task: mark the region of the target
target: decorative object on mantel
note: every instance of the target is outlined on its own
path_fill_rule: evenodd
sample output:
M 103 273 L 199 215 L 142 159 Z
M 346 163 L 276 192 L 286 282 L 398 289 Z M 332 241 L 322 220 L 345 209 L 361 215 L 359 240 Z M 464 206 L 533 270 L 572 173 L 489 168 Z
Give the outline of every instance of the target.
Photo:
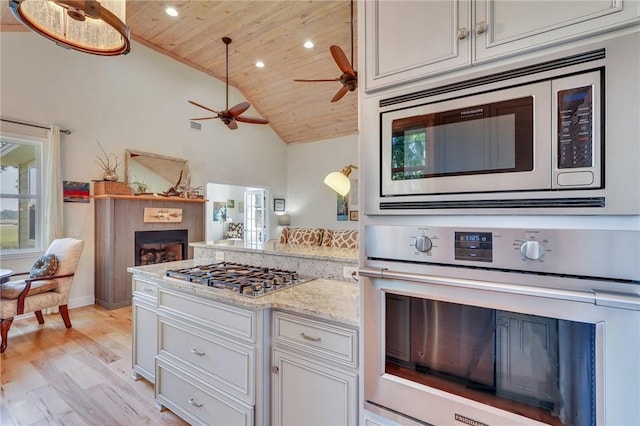
M 131 195 L 131 188 L 124 182 L 116 182 L 100 180 L 93 180 L 93 196 L 108 195 Z
M 45 1 L 41 0 L 10 0 L 9 5 L 15 18 L 26 27 L 63 47 L 101 56 L 114 56 L 122 54 L 127 54 L 130 50 L 130 30 L 124 22 L 126 11 L 126 0 L 103 0 L 102 4 L 95 0 L 80 1 L 62 0 Z
M 103 180 L 108 181 L 115 182 L 118 180 L 117 169 L 120 163 L 117 156 L 113 153 L 108 154 L 98 140 L 97 142 L 104 155 L 104 159 L 98 156 L 96 161 L 100 166 L 103 170 Z
M 352 165 L 348 165 L 343 168 L 340 172 L 332 172 L 327 175 L 324 180 L 325 184 L 342 196 L 346 196 L 349 192 L 351 188 L 351 183 L 349 179 L 349 176 L 353 169 L 357 169 L 357 166 Z
M 166 223 L 178 223 L 182 222 L 182 209 L 178 208 L 144 208 L 143 222 L 148 223 L 155 223 L 159 222 Z

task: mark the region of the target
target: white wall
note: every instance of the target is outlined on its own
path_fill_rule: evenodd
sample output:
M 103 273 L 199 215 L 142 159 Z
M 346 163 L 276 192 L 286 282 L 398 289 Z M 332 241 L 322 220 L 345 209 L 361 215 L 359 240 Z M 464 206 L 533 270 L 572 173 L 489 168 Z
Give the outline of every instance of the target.
M 64 49 L 31 32 L 13 33 L 3 32 L 0 38 L 1 80 L 0 112 L 3 118 L 48 125 L 56 124 L 73 132 L 62 137 L 62 175 L 64 180 L 88 182 L 101 177 L 102 171 L 95 160 L 100 153 L 97 140 L 110 152 L 116 153 L 123 162 L 126 148 L 189 159 L 193 186 L 204 186 L 208 182 L 231 182 L 269 187 L 278 193 L 286 193 L 286 146 L 268 126 L 241 123 L 238 130 L 231 131 L 218 120 L 204 121 L 202 133 L 189 130 L 189 118 L 202 116 L 203 111 L 186 102 L 193 100 L 215 109 L 224 107 L 225 99 L 224 83 L 133 42 L 131 54 L 118 57 L 101 57 Z M 94 303 L 94 270 L 93 263 L 94 243 L 93 204 L 64 203 L 65 234 L 72 227 L 80 229 L 80 236 L 86 243 L 71 295 L 70 307 Z M 27 261 L 4 258 L 2 266 L 22 270 Z M 234 105 L 243 100 L 237 90 L 231 88 L 229 104 Z M 260 115 L 251 108 L 247 113 L 253 117 Z M 124 164 L 117 171 L 124 178 Z
M 291 226 L 298 227 L 319 227 L 331 229 L 358 229 L 358 221 L 337 221 L 337 194 L 322 182 L 327 174 L 333 171 L 339 171 L 348 164 L 358 165 L 358 134 L 336 138 L 301 144 L 290 144 L 288 148 L 287 165 L 287 183 L 286 211 L 291 217 Z M 354 169 L 351 175 L 353 196 L 357 190 L 355 182 L 358 178 L 358 170 Z M 349 209 L 357 209 L 352 203 Z

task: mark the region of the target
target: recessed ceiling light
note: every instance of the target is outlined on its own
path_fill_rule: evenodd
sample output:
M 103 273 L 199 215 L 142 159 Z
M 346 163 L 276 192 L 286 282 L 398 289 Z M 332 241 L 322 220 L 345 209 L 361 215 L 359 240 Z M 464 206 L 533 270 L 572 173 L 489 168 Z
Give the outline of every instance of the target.
M 255 67 L 262 68 L 266 65 L 261 61 L 257 61 L 255 65 L 257 66 Z
M 304 43 L 304 47 L 308 49 L 310 49 L 314 47 L 314 46 L 313 42 L 309 40 Z
M 167 7 L 165 10 L 168 15 L 173 17 L 178 16 L 178 13 L 176 9 L 172 7 Z

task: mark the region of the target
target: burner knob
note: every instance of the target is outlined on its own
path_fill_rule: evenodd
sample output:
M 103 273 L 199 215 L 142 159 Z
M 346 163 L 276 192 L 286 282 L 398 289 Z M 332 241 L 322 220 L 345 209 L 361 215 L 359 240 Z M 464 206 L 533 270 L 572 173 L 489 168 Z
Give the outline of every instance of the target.
M 534 240 L 530 240 L 523 243 L 521 246 L 520 250 L 523 257 L 529 260 L 539 260 L 545 253 L 545 249 L 544 245 L 539 242 Z
M 420 252 L 428 252 L 432 247 L 432 242 L 428 237 L 424 236 L 418 236 L 416 237 L 415 246 L 416 250 Z

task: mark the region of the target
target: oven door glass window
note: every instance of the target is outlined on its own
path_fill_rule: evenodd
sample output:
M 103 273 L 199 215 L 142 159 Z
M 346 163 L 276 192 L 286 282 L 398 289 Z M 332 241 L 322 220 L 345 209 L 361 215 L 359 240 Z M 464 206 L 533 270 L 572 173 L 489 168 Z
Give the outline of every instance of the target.
M 386 314 L 385 344 L 386 354 L 385 372 L 390 374 L 528 417 L 545 423 L 557 425 L 595 425 L 595 326 L 591 324 L 412 297 L 386 293 Z
M 397 181 L 437 177 L 529 171 L 533 170 L 533 96 L 521 98 L 441 112 L 394 119 L 391 125 L 391 181 Z

